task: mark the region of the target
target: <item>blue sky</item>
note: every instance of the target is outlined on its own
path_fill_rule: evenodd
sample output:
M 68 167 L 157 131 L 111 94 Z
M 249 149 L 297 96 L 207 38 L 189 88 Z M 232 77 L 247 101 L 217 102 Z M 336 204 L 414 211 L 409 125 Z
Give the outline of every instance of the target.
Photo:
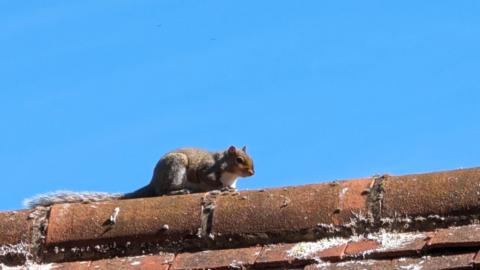
M 367 176 L 380 173 L 402 174 L 479 166 L 480 111 L 480 4 L 476 1 L 246 1 L 17 1 L 0 0 L 0 166 L 1 170 L 0 209 L 19 209 L 23 199 L 39 193 L 57 190 L 128 192 L 144 185 L 150 180 L 153 167 L 163 152 L 182 146 L 195 146 L 219 151 L 232 144 L 240 146 L 246 144 L 255 161 L 256 176 L 238 181 L 241 189 L 294 185 Z

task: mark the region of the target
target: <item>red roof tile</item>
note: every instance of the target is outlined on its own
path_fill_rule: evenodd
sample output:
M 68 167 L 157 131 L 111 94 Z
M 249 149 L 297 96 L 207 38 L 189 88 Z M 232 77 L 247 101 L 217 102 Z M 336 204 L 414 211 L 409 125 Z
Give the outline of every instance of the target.
M 404 258 L 389 260 L 356 260 L 334 263 L 322 262 L 310 265 L 304 268 L 307 270 L 321 269 L 328 270 L 339 270 L 346 269 L 357 270 L 392 269 L 421 270 L 457 269 L 473 269 L 473 265 L 472 260 L 475 253 L 463 253 L 461 254 L 456 254 L 436 256 L 427 256 L 419 258 Z
M 318 260 L 316 262 L 306 261 L 298 262 L 294 264 L 272 265 L 267 265 L 253 264 L 257 251 L 253 249 L 241 249 L 243 250 L 206 251 L 199 253 L 182 254 L 177 257 L 172 266 L 171 262 L 166 262 L 162 257 L 157 255 L 151 256 L 106 259 L 97 261 L 89 261 L 66 263 L 58 263 L 50 265 L 50 269 L 71 269 L 75 270 L 92 269 L 168 269 L 176 270 L 185 269 L 199 270 L 200 269 L 242 269 L 246 268 L 255 269 L 261 268 L 276 269 L 293 269 L 296 267 L 305 266 L 305 269 L 420 269 L 424 270 L 433 269 L 473 269 L 476 264 L 474 264 L 474 258 L 476 254 L 471 252 L 431 256 L 415 257 L 405 257 L 388 260 L 358 259 L 339 262 L 333 262 Z M 239 251 L 238 256 L 232 253 Z M 226 255 L 225 257 L 214 255 Z
M 244 234 L 253 232 L 258 233 L 282 234 L 316 228 L 318 224 L 332 224 L 339 225 L 347 223 L 353 218 L 355 212 L 367 212 L 365 199 L 362 193 L 370 184 L 371 179 L 363 179 L 350 182 L 310 185 L 258 191 L 245 191 L 238 195 L 219 196 L 216 201 L 215 213 L 213 217 L 212 233 L 219 234 L 229 237 L 240 237 Z
M 53 205 L 50 215 L 46 241 L 47 246 L 60 246 L 67 243 L 69 246 L 82 243 L 99 244 L 109 241 L 135 242 L 145 240 L 162 242 L 168 240 L 172 241 L 187 237 L 193 237 L 201 227 L 201 201 L 203 196 L 199 194 L 194 194 L 190 196 L 182 196 L 160 197 L 150 200 L 143 199 L 127 200 L 119 200 L 88 204 L 69 204 Z M 111 224 L 109 220 L 116 208 L 120 209 L 115 224 Z
M 294 244 L 276 244 L 274 245 L 268 245 L 264 246 L 264 247 L 256 260 L 255 265 L 258 267 L 284 267 L 290 265 L 294 265 L 298 259 L 294 258 L 296 257 L 289 256 L 288 251 L 293 248 Z
M 208 250 L 190 253 L 168 254 L 106 259 L 95 261 L 89 261 L 65 263 L 58 263 L 51 265 L 52 269 L 167 269 L 175 270 L 186 269 L 216 269 L 267 268 L 272 269 L 285 268 L 292 269 L 296 267 L 306 266 L 306 269 L 436 269 L 471 269 L 474 265 L 478 265 L 478 259 L 475 259 L 476 252 L 459 250 L 454 253 L 450 250 L 445 254 L 434 253 L 430 254 L 426 253 L 422 256 L 404 257 L 399 253 L 390 260 L 365 259 L 361 256 L 353 258 L 344 257 L 338 262 L 345 248 L 345 244 L 338 246 L 315 251 L 311 253 L 306 252 L 304 257 L 295 257 L 295 249 L 297 244 L 282 244 L 280 245 L 268 245 L 263 247 L 256 247 L 220 250 Z M 381 247 L 371 241 L 351 242 L 351 254 L 377 249 L 377 253 L 382 251 Z
M 25 254 L 31 251 L 33 219 L 28 217 L 32 211 L 25 210 L 23 211 L 18 211 L 0 212 L 0 263 L 8 264 L 8 265 L 25 263 Z
M 360 240 L 362 241 L 358 241 L 350 243 L 349 243 L 345 251 L 345 255 L 348 256 L 357 256 L 362 255 L 366 253 L 371 252 L 381 247 L 381 244 L 374 240 Z
M 135 269 L 152 270 L 156 269 L 163 270 L 167 270 L 169 269 L 174 257 L 172 253 L 163 255 L 149 256 L 144 256 L 121 258 L 107 259 L 94 261 L 71 262 L 55 264 L 51 265 L 50 269 L 61 270 L 71 270 L 102 269 L 110 270 Z
M 475 256 L 473 262 L 474 266 L 478 268 L 480 268 L 480 251 L 478 251 Z
M 251 248 L 246 248 L 222 250 L 209 250 L 192 253 L 182 253 L 177 256 L 171 268 L 172 270 L 201 269 L 220 269 L 237 268 L 248 267 L 253 265 L 261 250 L 261 247 L 249 247 Z
M 33 219 L 28 218 L 31 212 L 32 211 L 26 210 L 18 211 L 0 212 L 0 245 L 15 244 L 22 242 L 28 242 L 31 237 L 32 226 L 33 224 Z
M 382 217 L 407 216 L 419 216 L 438 215 L 443 216 L 464 214 L 464 215 L 477 213 L 480 206 L 480 201 L 477 196 L 480 192 L 479 178 L 480 168 L 450 171 L 426 174 L 419 174 L 400 176 L 389 176 L 385 178 L 383 185 L 384 195 L 382 209 Z
M 345 244 L 341 244 L 330 247 L 309 253 L 307 253 L 303 256 L 294 256 L 297 250 L 297 254 L 303 248 L 297 244 L 277 244 L 275 245 L 266 245 L 258 257 L 255 262 L 255 267 L 283 267 L 299 265 L 304 265 L 308 263 L 313 262 L 317 259 L 333 261 L 339 261 L 343 257 L 344 251 L 347 245 Z
M 473 258 L 476 253 L 463 253 L 459 254 L 455 254 L 435 256 L 427 256 L 420 258 L 413 258 L 397 259 L 392 261 L 392 269 L 418 269 L 427 270 L 450 269 L 469 269 L 473 268 Z
M 404 257 L 413 256 L 411 257 L 418 256 L 423 251 L 430 237 L 426 236 L 410 241 L 408 241 L 403 244 L 394 247 L 386 248 L 382 248 L 379 250 L 375 250 L 368 254 L 368 258 L 376 258 L 378 259 L 394 257 Z
M 96 203 L 55 205 L 33 215 L 31 211 L 0 212 L 0 263 L 12 265 L 55 262 L 51 267 L 70 269 L 200 269 L 204 268 L 221 269 L 240 267 L 260 268 L 271 267 L 302 267 L 312 263 L 332 269 L 375 269 L 406 268 L 421 265 L 423 269 L 472 267 L 480 264 L 479 256 L 473 256 L 480 248 L 480 225 L 471 225 L 479 222 L 480 168 L 445 172 L 402 176 L 387 176 L 322 184 L 233 193 L 211 193 L 113 201 Z M 115 223 L 108 221 L 115 212 Z M 169 252 L 160 256 L 157 252 Z
M 455 227 L 439 230 L 431 240 L 429 244 L 429 248 L 458 247 L 480 247 L 480 225 L 473 225 L 469 226 Z

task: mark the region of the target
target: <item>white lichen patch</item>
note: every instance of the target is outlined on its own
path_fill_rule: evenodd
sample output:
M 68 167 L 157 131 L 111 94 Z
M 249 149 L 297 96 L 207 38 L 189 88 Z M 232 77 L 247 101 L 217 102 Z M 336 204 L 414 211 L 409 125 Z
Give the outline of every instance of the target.
M 319 269 L 323 269 L 328 268 L 331 264 L 332 263 L 325 261 L 320 260 L 322 259 L 315 258 L 316 262 L 315 267 Z
M 32 255 L 29 250 L 29 245 L 23 242 L 13 245 L 4 245 L 0 246 L 0 256 L 11 255 L 17 255 L 25 258 L 26 262 L 20 266 L 8 266 L 0 263 L 0 269 L 4 270 L 22 270 L 26 269 L 37 270 L 48 270 L 52 269 L 53 264 L 37 264 L 32 261 Z
M 393 249 L 400 248 L 412 243 L 417 240 L 424 239 L 427 235 L 420 233 L 398 233 L 386 232 L 385 230 L 381 230 L 379 233 L 369 234 L 366 238 L 370 240 L 376 240 L 381 246 L 375 251 L 381 251 Z
M 421 270 L 423 269 L 423 265 L 425 261 L 429 259 L 428 255 L 426 258 L 425 256 L 421 258 L 423 259 L 417 263 L 410 264 L 404 265 L 399 266 L 399 269 L 410 270 Z
M 479 224 L 471 224 L 469 225 L 460 226 L 454 227 L 449 227 L 449 230 L 455 231 L 456 230 L 462 230 L 466 229 L 471 230 L 480 230 L 480 228 Z
M 375 261 L 373 260 L 350 260 L 352 261 L 347 261 L 338 263 L 335 265 L 342 267 L 351 267 L 355 265 L 361 265 L 365 266 L 370 265 L 374 265 L 375 263 Z
M 288 256 L 298 258 L 306 258 L 311 256 L 317 252 L 333 247 L 339 246 L 346 243 L 350 240 L 346 238 L 340 238 L 337 237 L 333 238 L 328 238 L 320 240 L 316 242 L 302 242 L 297 244 L 287 251 Z
M 345 188 L 342 188 L 339 194 L 340 201 L 341 199 L 342 201 L 346 193 L 349 189 L 348 187 L 343 187 Z
M 328 233 L 336 233 L 334 232 L 338 231 L 338 229 L 335 225 L 331 224 L 317 223 L 317 227 L 322 230 Z
M 29 245 L 22 242 L 20 242 L 20 243 L 12 245 L 8 244 L 9 245 L 4 245 L 0 246 L 0 256 L 4 256 L 8 254 L 17 255 L 21 255 L 28 259 L 29 257 L 30 259 L 31 255 L 29 251 Z
M 446 220 L 445 219 L 445 217 L 438 215 L 430 215 L 426 218 L 430 219 L 434 219 L 442 221 Z
M 362 255 L 375 251 L 382 251 L 400 248 L 412 243 L 417 240 L 425 238 L 427 235 L 420 233 L 396 233 L 383 231 L 362 236 L 352 236 L 348 238 L 327 238 L 314 242 L 302 242 L 295 245 L 289 250 L 287 252 L 288 256 L 298 258 L 308 258 L 314 256 L 314 254 L 323 250 L 349 243 L 365 240 L 373 240 L 379 243 L 380 245 L 377 249 L 371 250 Z
M 120 208 L 119 207 L 115 207 L 115 208 L 112 214 L 109 219 L 111 224 L 115 224 L 120 211 Z
M 243 264 L 245 264 L 241 261 L 233 260 L 229 265 L 230 268 L 235 269 L 241 269 L 243 268 Z
M 411 264 L 409 265 L 402 266 L 398 267 L 401 269 L 408 270 L 419 270 L 423 269 L 423 266 L 420 264 Z
M 33 270 L 47 270 L 56 269 L 56 267 L 52 264 L 41 264 L 29 263 L 24 264 L 26 265 L 18 266 L 7 266 L 3 264 L 0 264 L 0 269 L 5 270 L 26 270 L 24 269 Z

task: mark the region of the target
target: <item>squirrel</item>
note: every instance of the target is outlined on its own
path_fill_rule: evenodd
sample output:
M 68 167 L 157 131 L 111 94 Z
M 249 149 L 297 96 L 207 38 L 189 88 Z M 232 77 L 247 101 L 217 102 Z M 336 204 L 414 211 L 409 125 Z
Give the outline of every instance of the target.
M 168 195 L 186 194 L 200 192 L 206 192 L 214 190 L 236 190 L 236 182 L 238 177 L 248 177 L 254 175 L 254 166 L 252 158 L 247 154 L 245 145 L 242 149 L 238 149 L 234 146 L 230 146 L 226 151 L 212 152 L 197 148 L 182 148 L 166 153 L 157 163 L 154 169 L 153 175 L 149 184 L 133 192 L 124 194 L 118 193 L 88 192 L 76 192 L 62 191 L 38 195 L 32 198 L 24 200 L 24 205 L 31 208 L 39 206 L 48 206 L 61 203 L 88 202 L 150 197 Z

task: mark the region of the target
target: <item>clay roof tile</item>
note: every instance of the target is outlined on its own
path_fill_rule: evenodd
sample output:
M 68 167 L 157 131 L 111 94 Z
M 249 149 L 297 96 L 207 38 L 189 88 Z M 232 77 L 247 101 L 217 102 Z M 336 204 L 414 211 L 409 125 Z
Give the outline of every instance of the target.
M 478 225 L 480 213 L 480 168 L 399 176 L 386 175 L 345 181 L 239 192 L 218 192 L 80 204 L 61 204 L 45 208 L 0 213 L 0 265 L 47 265 L 53 269 L 205 269 L 276 268 L 280 267 L 299 268 L 323 267 L 327 269 L 382 269 L 415 269 L 416 265 L 428 269 L 470 268 L 480 265 L 480 225 Z M 114 212 L 116 217 L 113 224 L 110 218 Z

